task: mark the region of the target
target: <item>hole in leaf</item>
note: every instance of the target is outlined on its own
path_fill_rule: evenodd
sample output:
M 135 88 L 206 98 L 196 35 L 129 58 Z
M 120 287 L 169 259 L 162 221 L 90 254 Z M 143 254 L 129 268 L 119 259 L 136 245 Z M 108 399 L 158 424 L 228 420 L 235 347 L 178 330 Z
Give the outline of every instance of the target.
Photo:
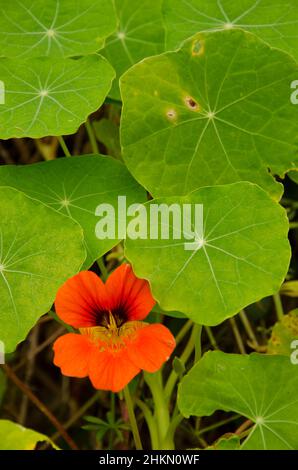
M 185 98 L 185 102 L 188 108 L 194 111 L 198 111 L 200 109 L 199 105 L 193 98 L 188 96 L 188 97 Z

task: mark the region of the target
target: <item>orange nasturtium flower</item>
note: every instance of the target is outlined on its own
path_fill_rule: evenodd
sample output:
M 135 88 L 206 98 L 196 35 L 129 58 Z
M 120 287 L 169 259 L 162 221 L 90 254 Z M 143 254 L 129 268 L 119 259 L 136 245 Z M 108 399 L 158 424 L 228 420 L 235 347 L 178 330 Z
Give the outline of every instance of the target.
M 149 282 L 136 278 L 129 264 L 123 264 L 112 273 L 105 284 L 101 280 L 95 273 L 88 271 L 81 272 L 68 280 L 58 291 L 55 303 L 57 315 L 66 323 L 79 330 L 80 334 L 70 333 L 58 338 L 54 344 L 54 364 L 61 368 L 62 373 L 67 376 L 78 377 L 82 378 L 88 376 L 96 389 L 110 390 L 116 392 L 122 390 L 142 369 L 152 373 L 158 370 L 169 357 L 175 346 L 175 340 L 170 331 L 161 324 L 149 324 L 142 321 L 149 314 L 155 303 L 150 291 Z

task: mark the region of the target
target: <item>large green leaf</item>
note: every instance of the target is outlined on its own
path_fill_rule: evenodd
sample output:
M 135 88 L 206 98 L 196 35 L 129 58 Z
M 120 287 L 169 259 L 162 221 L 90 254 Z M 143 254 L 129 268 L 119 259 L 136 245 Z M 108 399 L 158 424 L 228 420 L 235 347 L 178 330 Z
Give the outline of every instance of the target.
M 191 415 L 202 416 L 210 415 L 217 410 L 233 411 L 250 419 L 254 424 L 249 435 L 242 444 L 241 448 L 248 450 L 254 449 L 271 450 L 298 450 L 298 409 L 297 405 L 298 367 L 291 364 L 289 357 L 279 356 L 267 356 L 258 354 L 244 355 L 226 354 L 222 352 L 208 352 L 190 371 L 181 382 L 178 391 L 178 405 L 183 415 L 187 417 Z
M 62 158 L 52 161 L 30 165 L 20 166 L 7 165 L 0 167 L 0 186 L 10 186 L 22 191 L 31 197 L 40 201 L 76 221 L 80 224 L 84 231 L 85 244 L 88 256 L 84 266 L 89 267 L 97 259 L 109 250 L 121 240 L 113 239 L 98 240 L 95 235 L 95 226 L 99 219 L 95 214 L 95 210 L 98 205 L 103 203 L 112 204 L 117 211 L 117 196 L 126 196 L 128 205 L 146 200 L 146 193 L 135 181 L 122 163 L 111 158 L 98 155 L 94 156 L 85 155 L 80 157 Z
M 170 227 L 170 239 L 126 240 L 126 256 L 132 262 L 135 272 L 139 277 L 149 279 L 154 296 L 164 310 L 183 312 L 197 323 L 208 325 L 214 325 L 233 315 L 246 306 L 278 290 L 287 272 L 290 255 L 290 248 L 287 237 L 288 223 L 285 210 L 275 202 L 259 187 L 250 183 L 241 182 L 223 186 L 206 187 L 180 198 L 162 198 L 153 200 L 150 204 L 185 204 L 204 204 L 204 235 L 196 235 L 193 251 L 185 250 L 184 244 L 187 240 L 174 239 L 179 235 L 172 228 L 172 221 L 159 220 L 159 230 L 161 225 Z
M 106 41 L 106 45 L 103 53 L 115 68 L 118 78 L 129 68 L 137 62 L 146 57 L 154 55 L 164 51 L 164 46 L 165 36 L 161 9 L 163 0 L 115 0 L 115 4 L 118 18 L 118 30 Z M 118 79 L 113 84 L 110 96 L 116 99 L 120 99 Z
M 34 450 L 38 442 L 46 442 L 50 443 L 52 447 L 57 448 L 53 442 L 46 436 L 33 430 L 24 427 L 19 424 L 15 423 L 11 421 L 2 419 L 0 422 L 0 450 Z
M 201 31 L 212 31 L 225 30 L 235 28 L 241 28 L 252 32 L 273 46 L 278 48 L 283 49 L 298 58 L 298 36 L 297 32 L 298 24 L 297 0 L 207 0 L 164 0 L 164 15 L 167 34 L 166 44 L 168 49 L 172 49 L 179 46 L 181 42 L 194 34 Z
M 29 198 L 22 193 L 12 188 L 2 187 L 0 191 L 1 206 L 0 211 L 0 295 L 1 301 L 0 324 L 0 339 L 4 344 L 6 353 L 13 351 L 18 343 L 24 339 L 39 317 L 50 309 L 58 289 L 67 278 L 77 273 L 85 259 L 86 253 L 83 244 L 82 230 L 78 224 L 61 214 Z
M 37 58 L 29 60 L 0 59 L 0 76 L 5 86 L 5 103 L 0 105 L 0 138 L 5 139 L 16 137 L 31 137 L 36 138 L 49 135 L 73 134 L 87 118 L 90 113 L 98 109 L 109 91 L 115 73 L 107 60 L 99 56 L 89 56 L 78 59 L 58 59 L 54 61 L 49 58 Z
M 103 46 L 105 38 L 116 29 L 116 19 L 112 0 L 15 0 L 10 2 L 0 0 L 0 55 L 8 57 L 42 57 L 46 56 L 61 57 L 85 55 L 95 52 Z
M 122 142 L 125 160 L 131 172 L 154 196 L 185 194 L 202 186 L 229 183 L 244 180 L 257 183 L 277 198 L 281 195 L 282 187 L 271 175 L 277 174 L 281 176 L 288 170 L 298 166 L 298 106 L 293 106 L 290 101 L 290 84 L 297 76 L 298 70 L 296 62 L 287 54 L 271 48 L 250 33 L 235 30 L 197 35 L 185 44 L 181 50 L 160 55 L 143 61 L 126 72 L 121 79 L 122 96 L 124 104 L 122 118 Z

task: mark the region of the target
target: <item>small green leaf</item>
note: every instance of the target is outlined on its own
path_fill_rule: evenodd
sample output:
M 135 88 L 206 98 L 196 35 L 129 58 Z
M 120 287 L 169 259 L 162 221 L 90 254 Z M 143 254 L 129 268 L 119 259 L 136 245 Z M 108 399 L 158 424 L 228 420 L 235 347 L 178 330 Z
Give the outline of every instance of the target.
M 291 345 L 294 340 L 298 340 L 298 309 L 296 309 L 283 316 L 282 320 L 276 323 L 273 328 L 270 339 L 269 339 L 267 352 L 270 354 L 275 354 L 284 355 L 289 357 L 293 351 Z
M 297 366 L 292 365 L 289 357 L 279 356 L 270 356 L 258 354 L 244 355 L 226 354 L 222 352 L 208 352 L 203 357 L 190 371 L 183 379 L 178 390 L 178 405 L 182 414 L 187 417 L 191 415 L 200 416 L 209 416 L 217 410 L 233 411 L 242 415 L 251 420 L 253 424 L 250 433 L 241 446 L 242 449 L 251 450 L 298 450 L 298 411 L 297 402 L 298 370 Z
M 0 321 L 1 325 L 0 340 L 3 341 L 6 353 L 13 351 L 19 342 L 23 340 L 40 316 L 46 313 L 51 307 L 58 289 L 65 280 L 78 272 L 85 259 L 86 254 L 83 244 L 82 230 L 78 224 L 66 217 L 11 188 L 1 187 L 0 192 L 1 205 L 0 210 L 0 286 L 1 308 Z
M 125 255 L 131 262 L 138 277 L 150 280 L 154 297 L 164 310 L 183 312 L 196 323 L 207 325 L 215 325 L 232 316 L 248 305 L 264 297 L 277 292 L 287 272 L 290 256 L 290 248 L 287 236 L 289 226 L 285 210 L 275 202 L 259 186 L 243 182 L 230 185 L 201 188 L 182 198 L 162 198 L 146 203 L 147 207 L 153 204 L 179 204 L 182 211 L 182 204 L 191 204 L 193 209 L 195 204 L 203 204 L 204 212 L 204 232 L 202 238 L 194 237 L 194 245 L 191 251 L 185 249 L 184 244 L 190 241 L 181 236 L 182 240 L 173 237 L 173 229 L 171 220 L 151 220 L 152 224 L 159 223 L 159 238 L 161 233 L 160 226 L 169 227 L 169 239 L 126 239 Z
M 116 29 L 116 19 L 112 0 L 59 0 L 53 1 L 35 0 L 19 0 L 11 2 L 0 1 L 1 12 L 0 21 L 0 48 L 2 56 L 11 57 L 38 57 L 51 56 L 55 58 L 84 55 L 94 53 L 104 45 L 104 39 Z
M 119 126 L 111 120 L 106 118 L 103 118 L 98 121 L 93 121 L 93 127 L 97 140 L 103 144 L 106 148 L 109 155 L 113 156 L 118 159 L 122 158 L 121 157 L 120 139 L 119 130 Z
M 33 430 L 24 427 L 19 424 L 6 420 L 2 419 L 0 422 L 0 450 L 34 450 L 38 442 L 43 442 L 45 441 L 49 443 L 56 449 L 58 449 L 56 445 L 46 436 Z
M 120 100 L 118 80 L 121 75 L 134 64 L 144 58 L 150 56 L 163 52 L 164 48 L 165 35 L 161 8 L 163 0 L 115 0 L 115 4 L 118 18 L 118 29 L 112 36 L 107 39 L 105 47 L 102 53 L 114 67 L 117 73 L 117 79 L 113 84 L 110 95 L 114 99 Z
M 230 434 L 220 438 L 214 443 L 205 450 L 236 450 L 240 448 L 240 439 L 238 435 L 234 434 Z
M 82 123 L 86 121 L 89 114 L 97 110 L 104 100 L 110 88 L 114 75 L 114 71 L 108 62 L 100 56 L 89 56 L 78 59 L 58 59 L 54 61 L 49 58 L 37 58 L 28 60 L 0 59 L 0 76 L 5 86 L 5 103 L 0 105 L 0 138 L 7 139 L 14 137 L 28 137 L 37 138 L 49 135 L 58 135 L 74 133 Z
M 187 38 L 200 31 L 217 31 L 238 28 L 244 29 L 252 32 L 272 46 L 282 49 L 298 58 L 298 37 L 297 33 L 298 17 L 297 0 L 288 0 L 284 2 L 277 0 L 207 0 L 164 0 L 164 19 L 167 33 L 166 37 L 167 49 L 174 50 Z
M 114 207 L 117 215 L 117 208 L 118 196 L 126 196 L 128 205 L 146 200 L 146 193 L 134 180 L 123 164 L 112 158 L 98 155 L 90 156 L 85 155 L 80 157 L 62 158 L 52 161 L 30 165 L 20 166 L 7 165 L 0 167 L 0 186 L 10 186 L 22 191 L 31 197 L 36 199 L 79 223 L 84 231 L 84 236 L 87 253 L 87 258 L 84 264 L 85 269 L 90 267 L 94 261 L 107 252 L 121 240 L 111 239 L 99 240 L 95 234 L 95 227 L 100 218 L 94 214 L 96 207 L 100 204 L 110 204 Z
M 133 175 L 155 197 L 173 195 L 183 195 L 202 186 L 231 183 L 238 181 L 251 181 L 261 186 L 278 200 L 284 187 L 273 178 L 276 174 L 282 176 L 290 169 L 298 168 L 298 107 L 290 102 L 290 83 L 298 77 L 297 63 L 284 52 L 271 48 L 252 34 L 238 30 L 210 33 L 200 33 L 185 43 L 181 49 L 144 60 L 127 71 L 120 80 L 123 103 L 121 138 L 124 159 Z
M 281 286 L 280 293 L 283 295 L 290 297 L 298 297 L 298 280 L 293 280 L 295 281 L 290 281 L 286 282 Z

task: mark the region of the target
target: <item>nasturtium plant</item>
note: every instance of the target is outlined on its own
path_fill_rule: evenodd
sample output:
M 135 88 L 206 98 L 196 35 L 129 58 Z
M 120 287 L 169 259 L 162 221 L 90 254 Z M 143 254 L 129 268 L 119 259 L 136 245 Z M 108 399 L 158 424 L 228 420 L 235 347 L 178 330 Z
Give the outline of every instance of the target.
M 29 331 L 35 324 L 41 315 L 49 311 L 55 298 L 58 287 L 70 276 L 78 272 L 86 257 L 82 229 L 76 222 L 28 197 L 24 193 L 8 187 L 0 187 L 1 200 L 0 217 L 0 287 L 1 305 L 0 320 L 1 324 L 0 339 L 5 346 L 6 353 L 14 350 L 19 342 L 25 339 Z
M 233 411 L 253 421 L 250 432 L 241 445 L 241 449 L 250 450 L 292 450 L 297 449 L 298 435 L 298 413 L 296 393 L 298 382 L 298 367 L 290 363 L 289 357 L 279 356 L 269 356 L 258 354 L 242 355 L 228 354 L 221 352 L 208 352 L 203 357 L 190 371 L 183 379 L 178 390 L 178 405 L 183 415 L 187 417 L 191 415 L 200 416 L 209 416 L 217 410 Z
M 86 55 L 97 51 L 103 47 L 105 39 L 116 29 L 116 18 L 112 0 L 52 0 L 48 1 L 40 0 L 19 0 L 11 2 L 0 0 L 1 9 L 0 26 L 0 54 L 7 57 L 28 58 L 50 56 L 54 58 Z
M 125 196 L 128 204 L 144 202 L 146 198 L 146 193 L 135 181 L 122 163 L 110 157 L 97 155 L 89 156 L 85 155 L 80 157 L 62 158 L 52 161 L 30 165 L 20 166 L 7 165 L 0 168 L 0 186 L 9 186 L 19 190 L 57 211 L 80 224 L 84 232 L 84 238 L 87 254 L 87 258 L 83 266 L 89 268 L 93 262 L 108 251 L 121 240 L 115 239 L 97 239 L 95 232 L 95 227 L 100 218 L 95 214 L 97 206 L 101 204 L 112 204 L 117 214 L 118 196 Z M 62 220 L 68 221 L 66 217 Z
M 70 134 L 76 131 L 81 124 L 86 121 L 89 114 L 97 109 L 103 102 L 111 86 L 114 75 L 113 67 L 103 58 L 95 55 L 76 59 L 58 59 L 54 61 L 49 58 L 38 58 L 23 60 L 8 59 L 4 58 L 0 59 L 0 76 L 5 85 L 5 101 L 0 107 L 0 138 L 5 139 L 16 137 L 31 137 L 36 138 L 48 135 L 55 135 Z
M 162 14 L 162 0 L 115 0 L 118 22 L 118 28 L 116 32 L 107 39 L 105 47 L 102 53 L 110 62 L 116 70 L 118 79 L 124 72 L 137 62 L 146 57 L 155 55 L 164 51 L 165 35 Z M 118 80 L 113 83 L 112 89 L 109 94 L 114 99 L 120 99 Z
M 204 223 L 203 234 L 196 233 L 192 249 L 185 249 L 185 243 L 190 243 L 187 239 L 177 240 L 172 225 L 172 220 L 164 221 L 159 218 L 159 224 L 169 224 L 169 239 L 143 239 L 132 240 L 127 237 L 125 254 L 132 263 L 137 275 L 150 280 L 154 296 L 164 310 L 177 310 L 184 313 L 195 322 L 207 325 L 215 325 L 234 315 L 242 308 L 278 290 L 286 274 L 289 265 L 290 249 L 287 237 L 288 225 L 285 211 L 260 188 L 250 183 L 241 182 L 229 185 L 206 187 L 179 198 L 172 197 L 156 199 L 147 204 L 167 204 L 167 208 L 176 203 L 182 208 L 184 204 L 202 204 L 204 208 Z M 278 251 L 279 263 L 274 262 Z M 272 234 L 268 240 L 268 233 Z
M 165 454 L 169 462 L 198 464 L 197 450 L 298 449 L 298 327 L 297 323 L 298 135 L 298 0 L 0 0 L 0 359 L 0 449 L 77 449 L 195 450 L 195 456 Z M 124 464 L 108 453 L 99 457 L 99 464 Z
M 123 103 L 121 130 L 123 153 L 126 164 L 137 180 L 147 188 L 155 197 L 169 195 L 182 195 L 203 186 L 230 183 L 237 181 L 253 181 L 277 198 L 281 196 L 282 186 L 274 180 L 274 174 L 282 176 L 290 169 L 298 166 L 298 107 L 290 102 L 290 84 L 297 76 L 298 70 L 296 62 L 286 54 L 270 47 L 250 33 L 235 30 L 198 34 L 185 43 L 180 50 L 163 54 L 140 62 L 123 75 L 120 81 Z
M 297 4 L 296 0 L 287 0 L 283 2 L 279 0 L 171 0 L 165 0 L 163 9 L 166 28 L 166 48 L 171 49 L 176 48 L 187 38 L 200 31 L 207 31 L 230 30 L 234 28 L 249 30 L 272 46 L 286 51 L 298 59 L 298 37 L 297 33 L 298 17 Z
M 28 428 L 26 428 L 14 422 L 4 419 L 0 419 L 0 450 L 35 450 L 38 443 L 48 443 L 53 448 L 57 449 L 57 446 L 46 436 L 40 433 Z

